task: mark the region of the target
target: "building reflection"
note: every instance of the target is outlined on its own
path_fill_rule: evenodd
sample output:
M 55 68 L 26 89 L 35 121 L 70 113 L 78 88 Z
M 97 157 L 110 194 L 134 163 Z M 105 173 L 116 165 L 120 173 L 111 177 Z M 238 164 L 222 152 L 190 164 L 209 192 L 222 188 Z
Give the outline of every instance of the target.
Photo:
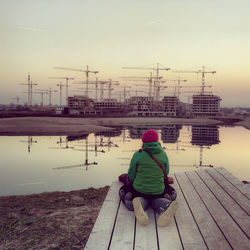
M 219 136 L 219 130 L 218 126 L 209 126 L 195 125 L 193 126 L 192 127 L 192 137 L 191 144 L 195 146 L 199 146 L 200 150 L 200 156 L 199 165 L 196 167 L 213 167 L 211 164 L 207 165 L 203 164 L 203 149 L 210 149 L 211 146 L 215 145 L 220 143 Z
M 147 125 L 133 125 L 135 126 L 130 126 L 128 127 L 129 131 L 129 137 L 133 139 L 141 139 L 144 132 L 148 130 L 148 129 L 152 129 L 159 130 L 161 127 L 158 126 L 158 129 L 157 126 Z
M 221 143 L 220 142 L 219 139 L 219 130 L 217 126 L 207 126 L 195 125 L 193 126 L 192 127 L 192 139 L 191 141 L 192 145 L 210 146 Z
M 177 143 L 178 139 L 180 135 L 180 131 L 182 127 L 182 125 L 174 124 L 170 124 L 168 125 L 164 125 L 161 129 L 161 138 L 164 143 Z
M 183 125 L 173 124 L 169 124 L 167 125 L 156 125 L 158 126 L 147 125 L 149 126 L 145 125 L 141 126 L 141 125 L 134 126 L 130 126 L 129 129 L 129 136 L 133 139 L 141 139 L 144 132 L 148 130 L 149 129 L 153 129 L 159 131 L 161 131 L 161 140 L 165 143 L 176 143 L 178 140 L 182 126 Z

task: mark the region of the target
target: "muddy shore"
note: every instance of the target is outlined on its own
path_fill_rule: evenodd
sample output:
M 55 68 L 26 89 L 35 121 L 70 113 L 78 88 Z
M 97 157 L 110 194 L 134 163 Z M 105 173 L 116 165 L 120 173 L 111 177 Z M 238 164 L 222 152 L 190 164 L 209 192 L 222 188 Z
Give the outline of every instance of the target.
M 188 125 L 199 124 L 207 125 L 222 124 L 222 122 L 217 120 L 205 119 L 194 119 L 172 118 L 76 118 L 54 117 L 20 117 L 16 118 L 0 118 L 0 135 L 38 135 L 64 135 L 87 134 L 92 132 L 96 132 L 112 130 L 114 126 L 144 125 L 154 125 L 177 124 L 184 124 Z
M 68 192 L 50 192 L 21 196 L 10 196 L 0 197 L 0 249 L 76 249 L 83 249 L 89 236 L 109 187 L 105 187 L 97 189 L 93 188 Z
M 129 117 L 119 118 L 76 118 L 54 117 L 18 117 L 14 118 L 0 118 L 0 135 L 13 135 L 17 136 L 26 135 L 68 135 L 87 134 L 95 132 L 107 131 L 112 130 L 116 126 L 150 125 L 164 125 L 171 124 L 194 125 L 224 125 L 223 121 L 210 119 L 206 118 L 194 118 L 190 119 L 182 118 L 176 118 L 150 117 L 144 118 L 140 117 L 134 118 Z M 235 125 L 243 126 L 248 129 L 250 129 L 250 118 L 246 118 L 241 121 L 234 124 Z

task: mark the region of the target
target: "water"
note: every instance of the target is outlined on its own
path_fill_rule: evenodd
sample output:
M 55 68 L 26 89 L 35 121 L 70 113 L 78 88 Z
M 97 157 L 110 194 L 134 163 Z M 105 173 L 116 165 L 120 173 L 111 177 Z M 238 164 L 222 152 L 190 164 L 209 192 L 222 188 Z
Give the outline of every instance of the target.
M 122 173 L 126 173 L 129 166 L 129 163 L 134 151 L 138 150 L 141 146 L 141 136 L 144 130 L 151 128 L 155 129 L 159 132 L 162 146 L 166 148 L 170 163 L 170 173 L 190 170 L 203 169 L 211 167 L 224 167 L 234 175 L 241 180 L 246 180 L 250 181 L 250 131 L 242 127 L 191 126 L 169 125 L 163 126 L 136 126 L 124 128 L 119 128 L 113 132 L 98 133 L 87 136 L 80 136 L 76 138 L 54 136 L 50 137 L 46 136 L 0 136 L 0 154 L 1 160 L 0 169 L 1 173 L 0 180 L 0 195 L 13 195 L 37 193 L 48 191 L 67 191 L 93 187 L 102 187 L 106 185 L 110 185 Z

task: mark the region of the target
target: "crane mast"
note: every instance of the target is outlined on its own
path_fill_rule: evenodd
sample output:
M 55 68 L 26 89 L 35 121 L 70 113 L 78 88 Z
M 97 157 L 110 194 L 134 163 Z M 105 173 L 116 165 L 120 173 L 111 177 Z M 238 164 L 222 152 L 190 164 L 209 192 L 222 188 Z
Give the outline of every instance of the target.
M 206 71 L 205 69 L 205 65 L 204 67 L 203 65 L 202 70 L 192 71 L 174 71 L 172 72 L 179 73 L 192 73 L 201 74 L 202 78 L 201 85 L 201 94 L 204 95 L 205 93 L 205 74 L 214 74 L 217 72 L 215 71 Z
M 98 71 L 89 70 L 88 64 L 86 67 L 86 70 L 78 69 L 71 68 L 61 67 L 54 67 L 55 69 L 66 70 L 73 71 L 84 72 L 86 76 L 86 88 L 85 95 L 88 96 L 88 91 L 89 75 L 91 73 L 96 74 L 100 72 Z
M 145 70 L 152 70 L 156 72 L 156 75 L 154 79 L 154 97 L 156 101 L 159 101 L 160 93 L 160 89 L 161 77 L 159 76 L 159 72 L 162 71 L 167 71 L 171 69 L 169 68 L 161 68 L 159 65 L 159 63 L 157 63 L 156 67 L 123 67 L 123 69 L 128 69 Z M 153 81 L 152 75 L 151 77 L 152 81 Z M 151 96 L 151 91 L 149 91 L 150 93 Z

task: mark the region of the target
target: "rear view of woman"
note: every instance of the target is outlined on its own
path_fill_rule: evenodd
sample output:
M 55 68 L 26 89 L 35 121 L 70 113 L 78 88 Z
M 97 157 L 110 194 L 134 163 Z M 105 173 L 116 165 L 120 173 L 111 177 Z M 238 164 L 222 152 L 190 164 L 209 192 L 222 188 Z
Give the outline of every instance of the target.
M 169 172 L 169 163 L 167 155 L 158 140 L 158 134 L 155 130 L 151 129 L 143 133 L 142 140 L 143 144 L 141 149 L 139 151 L 135 152 L 131 160 L 128 172 L 128 178 L 130 182 L 125 189 L 121 188 L 120 192 L 120 196 L 127 208 L 134 211 L 137 221 L 141 224 L 146 225 L 148 222 L 148 217 L 145 210 L 150 206 L 160 215 L 157 222 L 159 226 L 165 226 L 168 224 L 175 213 L 177 208 L 176 193 L 173 189 L 169 192 L 169 185 L 165 185 L 164 180 Z M 168 178 L 168 183 L 173 183 L 173 178 Z

